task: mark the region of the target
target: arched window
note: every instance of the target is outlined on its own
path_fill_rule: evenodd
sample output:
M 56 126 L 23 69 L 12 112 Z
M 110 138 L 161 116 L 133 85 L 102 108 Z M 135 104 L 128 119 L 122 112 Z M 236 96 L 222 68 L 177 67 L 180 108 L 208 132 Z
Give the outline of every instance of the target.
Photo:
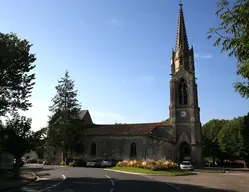
M 96 155 L 96 145 L 94 141 L 91 145 L 91 155 L 94 156 Z
M 130 157 L 136 157 L 136 145 L 133 141 L 133 143 L 131 143 L 130 148 Z
M 188 91 L 187 82 L 183 79 L 181 79 L 179 85 L 179 104 L 182 105 L 187 105 L 188 103 Z

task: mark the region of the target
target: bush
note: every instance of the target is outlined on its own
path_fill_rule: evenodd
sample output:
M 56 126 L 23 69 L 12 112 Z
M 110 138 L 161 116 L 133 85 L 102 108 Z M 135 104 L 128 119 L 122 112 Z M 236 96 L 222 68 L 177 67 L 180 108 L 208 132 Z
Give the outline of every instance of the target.
M 34 164 L 32 163 L 37 163 L 37 160 L 35 159 L 29 159 L 28 158 L 27 163 Z
M 43 160 L 39 159 L 37 162 L 38 164 L 42 164 L 43 162 Z
M 172 161 L 160 160 L 157 161 L 151 160 L 140 161 L 136 160 L 129 161 L 125 160 L 123 161 L 118 162 L 116 166 L 121 167 L 134 167 L 139 168 L 150 169 L 156 171 L 161 171 L 174 170 L 179 169 L 179 165 Z
M 65 166 L 67 164 L 63 161 L 61 161 L 60 164 L 61 166 Z

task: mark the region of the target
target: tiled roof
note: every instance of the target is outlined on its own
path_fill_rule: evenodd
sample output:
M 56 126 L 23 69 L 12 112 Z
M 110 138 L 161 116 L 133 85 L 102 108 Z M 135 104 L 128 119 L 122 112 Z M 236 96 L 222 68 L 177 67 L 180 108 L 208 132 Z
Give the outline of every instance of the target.
M 169 126 L 169 124 L 165 122 L 158 122 L 154 123 L 150 123 L 132 124 L 122 124 L 102 125 L 97 125 L 93 127 L 89 128 L 85 128 L 84 132 L 83 130 L 83 135 L 88 136 L 130 136 L 136 136 L 145 135 L 149 134 L 152 130 L 159 126 Z

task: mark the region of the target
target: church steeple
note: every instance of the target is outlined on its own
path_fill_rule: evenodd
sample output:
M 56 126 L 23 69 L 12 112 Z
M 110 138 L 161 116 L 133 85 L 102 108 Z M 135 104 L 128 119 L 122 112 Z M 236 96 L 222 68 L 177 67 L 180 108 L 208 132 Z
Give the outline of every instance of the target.
M 176 46 L 176 52 L 184 51 L 182 52 L 184 53 L 188 53 L 189 49 L 187 36 L 185 24 L 183 11 L 182 7 L 183 5 L 181 2 L 179 5 L 180 7 L 178 19 L 177 33 Z
M 194 71 L 194 61 L 193 48 L 189 49 L 188 41 L 185 23 L 184 19 L 183 8 L 182 9 L 183 6 L 181 2 L 179 5 L 180 6 L 178 18 L 177 33 L 176 43 L 176 47 L 174 51 L 173 49 L 172 56 L 172 61 L 171 68 L 172 74 L 174 74 L 183 69 L 187 71 L 192 72 Z

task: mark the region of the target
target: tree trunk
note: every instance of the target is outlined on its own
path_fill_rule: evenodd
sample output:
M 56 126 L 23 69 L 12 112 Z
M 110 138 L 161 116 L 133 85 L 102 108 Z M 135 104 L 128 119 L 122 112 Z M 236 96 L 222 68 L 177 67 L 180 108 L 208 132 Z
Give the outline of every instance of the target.
M 249 168 L 249 161 L 245 160 L 244 161 L 244 168 Z
M 14 166 L 14 176 L 15 178 L 19 178 L 20 176 L 20 157 L 15 157 L 16 160 Z
M 212 156 L 212 160 L 214 165 L 215 165 L 215 158 L 216 157 Z
M 65 149 L 65 164 L 68 165 L 68 149 Z

